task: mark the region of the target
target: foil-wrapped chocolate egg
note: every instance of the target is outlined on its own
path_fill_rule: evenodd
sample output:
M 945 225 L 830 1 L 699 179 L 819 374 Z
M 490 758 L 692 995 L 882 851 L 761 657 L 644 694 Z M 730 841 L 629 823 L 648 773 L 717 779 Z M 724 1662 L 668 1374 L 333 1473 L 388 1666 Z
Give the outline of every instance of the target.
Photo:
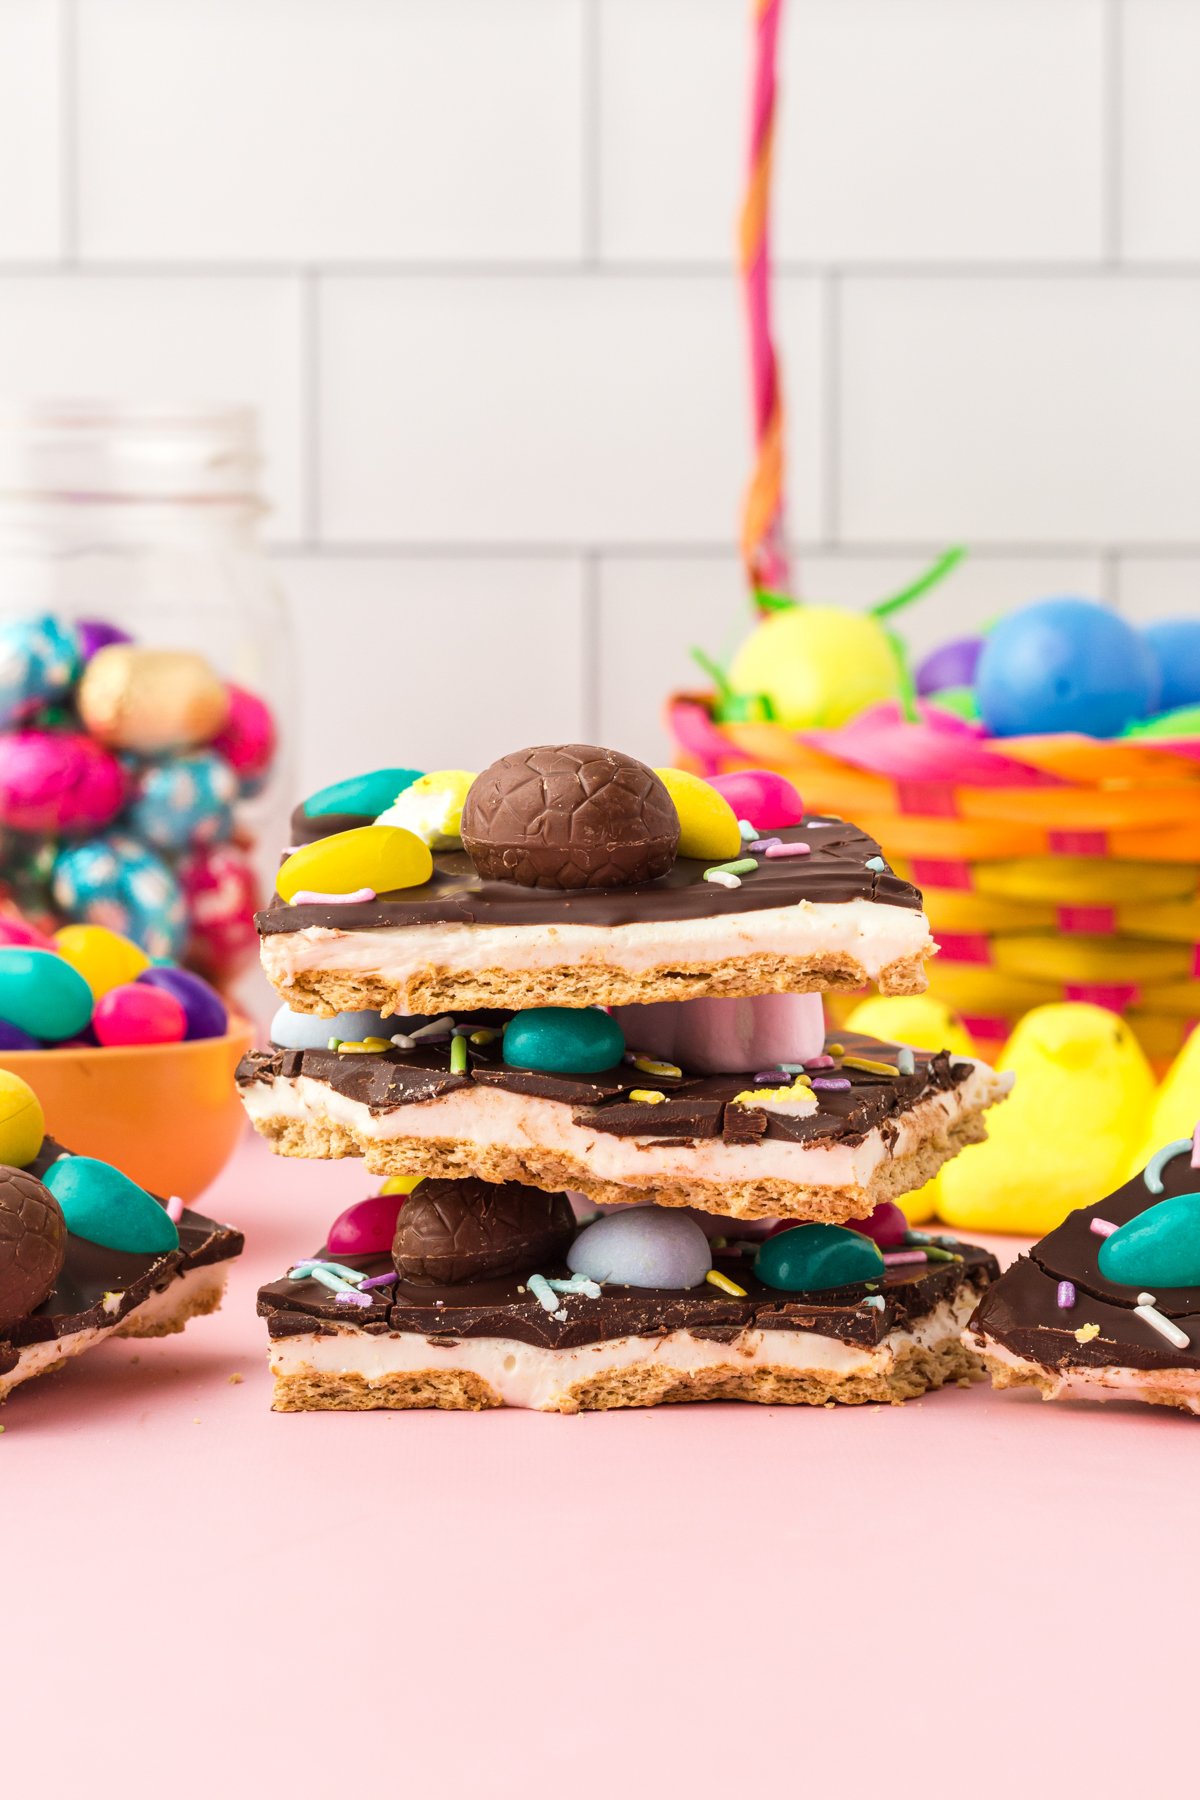
M 193 846 L 221 841 L 230 834 L 239 786 L 237 776 L 224 758 L 211 749 L 201 749 L 166 758 L 145 768 L 139 776 L 136 796 L 129 812 L 129 826 L 136 835 L 161 851 L 176 852 Z
M 65 835 L 101 830 L 115 818 L 125 801 L 127 789 L 126 775 L 115 755 L 83 734 L 59 731 L 23 730 L 0 735 L 0 824 L 27 834 Z
M 104 925 L 139 944 L 149 955 L 175 958 L 183 947 L 187 923 L 186 908 L 178 880 L 163 859 L 132 838 L 116 833 L 62 849 L 54 861 L 52 891 L 55 904 L 70 920 Z
M 448 1285 L 536 1272 L 540 1267 L 561 1261 L 575 1231 L 574 1215 L 565 1194 L 549 1194 L 520 1183 L 491 1184 L 473 1178 L 462 1180 L 423 1180 L 400 1210 L 393 1246 L 393 1259 L 400 1278 L 416 1285 Z
M 65 1259 L 67 1231 L 59 1202 L 39 1180 L 21 1169 L 0 1166 L 0 1334 L 34 1311 L 52 1292 Z
M 245 853 L 233 843 L 196 848 L 179 862 L 178 871 L 188 918 L 186 957 L 189 963 L 215 978 L 231 976 L 254 959 L 258 942 L 252 915 L 258 903 L 258 887 L 253 869 Z
M 77 691 L 77 704 L 82 719 L 93 736 L 110 747 L 148 756 L 206 743 L 220 731 L 227 721 L 230 703 L 228 690 L 204 658 L 192 652 L 116 644 L 100 649 L 88 664 Z
M 0 626 L 0 728 L 8 726 L 27 717 L 68 692 L 78 672 L 80 656 L 77 636 L 66 623 L 49 615 L 13 619 Z

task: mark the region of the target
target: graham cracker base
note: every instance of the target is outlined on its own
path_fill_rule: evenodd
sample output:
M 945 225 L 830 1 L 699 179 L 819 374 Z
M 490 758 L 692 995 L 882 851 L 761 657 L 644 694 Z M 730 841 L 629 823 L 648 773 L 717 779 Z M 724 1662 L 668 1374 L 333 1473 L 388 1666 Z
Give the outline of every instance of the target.
M 139 1319 L 137 1309 L 112 1332 L 114 1337 L 150 1339 L 174 1335 L 183 1331 L 188 1322 L 194 1318 L 210 1315 L 220 1310 L 224 1298 L 228 1264 L 216 1264 L 214 1268 L 214 1279 L 211 1284 L 196 1288 L 164 1316 Z
M 995 1390 L 1035 1388 L 1046 1402 L 1067 1398 L 1086 1399 L 1084 1395 L 1063 1395 L 1060 1391 L 1060 1377 L 1030 1362 L 1018 1367 L 990 1356 L 978 1346 L 986 1341 L 971 1333 L 973 1352 Z M 1149 1375 L 1147 1385 L 1128 1390 L 1109 1389 L 1112 1398 L 1171 1408 L 1200 1417 L 1200 1376 L 1196 1382 L 1196 1389 L 1189 1395 L 1185 1390 L 1153 1386 Z M 1096 1397 L 1103 1398 L 1103 1390 Z
M 458 1179 L 473 1176 L 494 1183 L 521 1181 L 550 1192 L 577 1191 L 599 1204 L 642 1203 L 649 1200 L 666 1207 L 692 1206 L 727 1217 L 746 1219 L 784 1217 L 835 1224 L 866 1217 L 878 1204 L 919 1188 L 966 1146 L 985 1140 L 986 1128 L 982 1111 L 954 1119 L 946 1129 L 903 1156 L 884 1159 L 867 1185 L 816 1186 L 766 1179 L 735 1181 L 652 1177 L 644 1185 L 619 1183 L 595 1177 L 586 1161 L 532 1144 L 519 1149 L 450 1138 L 372 1139 L 328 1117 L 305 1121 L 280 1117 L 254 1121 L 256 1131 L 269 1140 L 276 1154 L 311 1160 L 363 1157 L 370 1173 Z M 754 1155 L 769 1154 L 755 1146 Z
M 747 1371 L 732 1363 L 693 1373 L 665 1367 L 654 1360 L 573 1383 L 545 1410 L 568 1413 L 650 1407 L 661 1404 L 733 1400 L 765 1405 L 898 1404 L 951 1383 L 966 1384 L 979 1377 L 978 1359 L 955 1334 L 929 1346 L 911 1346 L 899 1354 L 890 1370 L 844 1376 L 805 1374 L 783 1367 L 762 1366 Z M 467 1371 L 447 1372 L 431 1369 L 384 1376 L 372 1382 L 354 1373 L 329 1374 L 313 1370 L 275 1376 L 273 1406 L 274 1411 L 435 1409 L 478 1411 L 504 1406 L 504 1401 L 484 1378 Z
M 448 1012 L 497 1007 L 515 1010 L 547 1005 L 575 1006 L 636 1004 L 710 997 L 751 997 L 767 993 L 854 992 L 873 983 L 887 996 L 925 993 L 927 982 L 922 956 L 912 955 L 887 964 L 875 977 L 847 953 L 801 956 L 758 954 L 711 963 L 678 963 L 635 972 L 596 961 L 529 970 L 495 967 L 473 972 L 432 965 L 395 980 L 373 971 L 310 970 L 297 972 L 289 983 L 266 973 L 282 999 L 294 1010 L 330 1017 L 341 1011 L 372 1009 L 385 1013 L 433 1015 Z

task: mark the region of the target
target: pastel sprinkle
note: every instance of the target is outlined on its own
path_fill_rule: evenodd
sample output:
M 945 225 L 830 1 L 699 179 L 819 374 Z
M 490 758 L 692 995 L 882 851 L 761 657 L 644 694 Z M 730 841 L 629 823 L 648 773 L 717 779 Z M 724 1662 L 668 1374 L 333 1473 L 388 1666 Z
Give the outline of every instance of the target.
M 178 1223 L 184 1210 L 184 1201 L 179 1195 L 169 1196 L 165 1203 L 165 1209 L 169 1218 L 174 1222 Z
M 377 897 L 375 891 L 367 886 L 348 893 L 328 893 L 311 890 L 301 890 L 292 895 L 291 904 L 298 905 L 358 904 L 372 901 Z
M 541 1274 L 534 1274 L 528 1277 L 527 1284 L 528 1289 L 547 1313 L 552 1315 L 559 1309 L 559 1300 L 549 1282 Z
M 1183 1350 L 1190 1347 L 1190 1340 L 1187 1334 L 1173 1321 L 1160 1312 L 1154 1304 L 1141 1302 L 1147 1297 L 1139 1295 L 1139 1304 L 1132 1310 L 1177 1350 Z M 1151 1302 L 1154 1296 L 1149 1296 Z
M 666 1099 L 662 1091 L 639 1088 L 629 1090 L 629 1099 L 635 1103 L 654 1105 L 661 1103 Z
M 831 1091 L 845 1091 L 850 1089 L 852 1085 L 848 1078 L 841 1077 L 813 1077 L 810 1084 L 814 1090 Z
M 803 842 L 794 842 L 786 843 L 782 841 L 768 847 L 765 852 L 765 856 L 770 859 L 808 855 L 811 851 L 811 846 Z
M 895 1079 L 899 1072 L 897 1066 L 870 1058 L 845 1055 L 843 1059 L 843 1066 L 862 1072 L 882 1075 Z
M 961 1262 L 963 1259 L 961 1255 L 930 1243 L 925 1248 L 923 1254 L 929 1262 Z
M 465 1074 L 467 1067 L 467 1039 L 461 1035 L 457 1034 L 452 1037 L 450 1047 L 450 1072 L 456 1074 Z
M 317 1266 L 308 1270 L 308 1278 L 330 1289 L 339 1295 L 344 1292 L 353 1291 L 352 1285 L 341 1277 L 322 1267 Z
M 1107 1238 L 1117 1231 L 1118 1227 L 1111 1222 L 1094 1216 L 1090 1223 L 1089 1228 L 1092 1233 L 1103 1238 Z
M 469 1033 L 469 1043 L 478 1046 L 488 1045 L 501 1036 L 500 1032 L 491 1028 L 480 1028 Z
M 305 1260 L 294 1266 L 289 1276 L 290 1279 L 307 1279 L 314 1276 L 316 1271 L 321 1270 L 356 1285 L 364 1279 L 363 1272 L 331 1260 L 314 1258 Z
M 342 1039 L 336 1036 L 332 1036 L 326 1040 L 326 1048 L 331 1051 L 335 1051 L 339 1049 L 343 1041 Z
M 574 1274 L 564 1279 L 548 1278 L 547 1283 L 552 1291 L 560 1295 L 581 1295 L 593 1299 L 601 1298 L 601 1287 L 597 1282 L 579 1274 Z
M 913 1249 L 883 1253 L 883 1259 L 885 1266 L 892 1267 L 907 1265 L 926 1264 L 928 1260 L 928 1251 L 924 1249 Z
M 746 847 L 752 852 L 762 854 L 769 854 L 774 847 L 781 844 L 782 840 L 777 837 L 767 837 L 765 838 L 757 838 L 749 843 Z
M 879 1311 L 883 1311 L 886 1305 L 886 1301 L 882 1295 L 875 1294 L 867 1296 L 863 1302 L 864 1305 Z
M 1073 1334 L 1078 1343 L 1085 1344 L 1093 1340 L 1099 1335 L 1100 1329 L 1099 1324 L 1092 1322 L 1088 1322 L 1077 1328 Z
M 371 1297 L 367 1294 L 352 1288 L 342 1288 L 336 1292 L 336 1303 L 364 1307 L 370 1307 L 372 1303 Z
M 705 1278 L 707 1282 L 732 1297 L 746 1297 L 747 1291 L 719 1270 L 710 1269 Z
M 758 837 L 758 828 L 745 819 L 739 819 L 737 822 L 740 835 L 744 841 L 755 841 Z
M 731 889 L 740 887 L 741 882 L 738 876 L 718 868 L 713 868 L 706 870 L 703 877 L 705 881 Z
M 360 1041 L 330 1040 L 330 1047 L 336 1048 L 338 1054 L 376 1054 L 387 1051 L 391 1046 L 391 1040 L 372 1036 Z
M 831 1056 L 822 1054 L 807 1061 L 802 1065 L 804 1069 L 810 1071 L 820 1069 L 831 1068 L 835 1066 L 834 1060 Z
M 1057 1305 L 1060 1310 L 1069 1311 L 1075 1306 L 1077 1297 L 1075 1285 L 1067 1280 L 1063 1280 L 1058 1283 L 1057 1290 Z
M 394 1271 L 363 1279 L 359 1284 L 359 1291 L 363 1292 L 392 1285 L 397 1281 L 398 1277 Z
M 876 855 L 867 859 L 864 866 L 867 869 L 877 873 L 886 872 L 887 865 L 881 856 Z
M 915 1059 L 912 1049 L 905 1047 L 901 1047 L 898 1052 L 897 1061 L 897 1069 L 899 1074 L 903 1076 L 912 1076 L 915 1072 Z
M 1186 1152 L 1194 1152 L 1194 1138 L 1180 1138 L 1169 1143 L 1155 1153 L 1151 1158 L 1144 1173 L 1145 1187 L 1153 1194 L 1161 1194 L 1163 1190 L 1163 1171 L 1166 1164 L 1177 1156 Z M 1192 1166 L 1197 1166 L 1193 1160 Z
M 757 860 L 753 857 L 744 857 L 732 861 L 710 867 L 706 872 L 706 878 L 719 873 L 724 873 L 737 876 L 754 871 L 758 866 Z
M 770 1084 L 777 1083 L 781 1069 L 777 1068 L 758 1072 L 754 1075 L 753 1079 L 756 1084 Z
M 661 1078 L 682 1078 L 682 1068 L 667 1061 L 660 1061 L 647 1056 L 635 1055 L 632 1060 L 634 1065 L 640 1072 Z

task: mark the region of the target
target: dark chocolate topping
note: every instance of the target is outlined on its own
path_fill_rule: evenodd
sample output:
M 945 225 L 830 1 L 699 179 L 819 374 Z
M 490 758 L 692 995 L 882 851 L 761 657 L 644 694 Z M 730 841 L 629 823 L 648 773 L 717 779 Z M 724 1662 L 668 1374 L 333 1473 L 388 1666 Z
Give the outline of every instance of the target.
M 7 1329 L 43 1302 L 52 1291 L 65 1259 L 67 1233 L 61 1209 L 53 1194 L 29 1171 L 0 1165 L 0 1331 Z
M 287 905 L 278 900 L 255 918 L 262 936 L 317 927 L 354 931 L 443 923 L 494 926 L 577 924 L 610 928 L 640 921 L 667 922 L 790 906 L 802 901 L 840 903 L 858 899 L 919 911 L 923 903 L 919 891 L 886 868 L 867 868 L 868 860 L 881 859 L 878 843 L 852 825 L 811 816 L 798 826 L 769 833 L 787 843 L 809 843 L 809 855 L 772 858 L 758 856 L 756 869 L 743 875 L 739 887 L 727 888 L 703 879 L 711 861 L 677 857 L 668 872 L 653 882 L 608 889 L 584 888 L 569 891 L 522 887 L 513 882 L 484 880 L 463 851 L 435 853 L 430 881 L 359 904 Z M 345 820 L 326 822 L 344 829 Z
M 470 1178 L 461 1180 L 424 1179 L 400 1209 L 393 1247 L 393 1262 L 400 1276 L 413 1286 L 455 1286 L 467 1282 L 509 1276 L 562 1260 L 577 1229 L 570 1203 L 563 1194 L 546 1193 L 518 1182 L 493 1184 Z

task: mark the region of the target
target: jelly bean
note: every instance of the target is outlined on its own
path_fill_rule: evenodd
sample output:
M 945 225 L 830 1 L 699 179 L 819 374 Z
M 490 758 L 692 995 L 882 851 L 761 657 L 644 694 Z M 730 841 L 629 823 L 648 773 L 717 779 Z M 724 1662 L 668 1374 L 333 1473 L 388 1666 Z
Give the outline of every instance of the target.
M 187 1019 L 183 1005 L 175 995 L 143 984 L 139 981 L 110 989 L 96 1002 L 92 1023 L 100 1044 L 105 1047 L 127 1047 L 180 1042 L 186 1037 Z
M 255 873 L 245 854 L 233 845 L 217 845 L 192 851 L 178 863 L 177 872 L 188 916 L 187 962 L 213 976 L 228 977 L 247 964 L 257 954 L 257 936 L 252 917 L 259 899 Z
M 95 619 L 80 619 L 76 626 L 81 658 L 86 663 L 100 650 L 112 644 L 126 644 L 132 642 L 130 635 L 120 628 L 106 621 Z
M 756 1251 L 753 1274 L 766 1285 L 786 1292 L 820 1292 L 879 1278 L 886 1268 L 878 1244 L 853 1229 L 807 1222 L 769 1237 Z
M 331 784 L 310 795 L 304 804 L 304 813 L 311 818 L 341 814 L 375 818 L 395 802 L 400 793 L 421 777 L 422 771 L 403 768 L 383 768 Z
M 222 1037 L 228 1029 L 228 1013 L 224 1002 L 207 981 L 189 970 L 168 966 L 154 966 L 143 971 L 136 979 L 138 984 L 154 988 L 173 996 L 183 1008 L 186 1022 L 185 1038 L 189 1041 Z
M 399 1213 L 407 1195 L 382 1193 L 350 1206 L 337 1216 L 329 1230 L 326 1249 L 330 1255 L 336 1257 L 350 1257 L 390 1253 Z
M 460 770 L 442 770 L 422 776 L 405 787 L 392 804 L 376 818 L 376 824 L 398 826 L 410 830 L 432 849 L 461 848 L 461 821 L 463 804 L 475 777 L 472 773 Z
M 82 924 L 64 926 L 55 934 L 54 945 L 60 956 L 82 975 L 96 998 L 116 987 L 133 981 L 150 966 L 150 960 L 144 951 L 131 940 L 102 926 Z
M 193 751 L 146 767 L 139 777 L 137 794 L 128 813 L 129 826 L 135 834 L 159 850 L 174 852 L 227 838 L 232 828 L 232 807 L 238 796 L 238 780 L 231 766 L 211 749 Z
M 0 949 L 0 1018 L 39 1038 L 52 1041 L 73 1037 L 84 1029 L 92 1017 L 93 995 L 84 978 L 56 953 L 9 945 Z
M 53 864 L 52 893 L 59 910 L 73 920 L 104 924 L 139 943 L 151 955 L 177 956 L 183 945 L 187 921 L 180 885 L 166 862 L 136 841 L 119 833 L 62 849 Z
M 410 832 L 398 828 L 372 825 L 341 832 L 298 848 L 283 862 L 276 877 L 277 892 L 287 902 L 299 891 L 339 895 L 369 889 L 378 895 L 427 883 L 432 873 L 432 858 L 428 848 Z
M 651 1205 L 621 1208 L 584 1228 L 571 1245 L 566 1258 L 569 1270 L 594 1281 L 630 1287 L 681 1290 L 695 1288 L 705 1281 L 712 1264 L 708 1239 L 698 1224 L 687 1216 Z
M 51 1165 L 41 1179 L 60 1204 L 69 1233 L 106 1248 L 133 1254 L 158 1255 L 179 1247 L 178 1230 L 162 1205 L 115 1167 L 91 1157 L 65 1155 Z
M 799 1064 L 821 1055 L 825 1043 L 824 1016 L 820 994 L 771 994 L 752 997 L 710 998 L 615 1007 L 613 1013 L 633 1050 L 679 1065 L 690 1074 L 758 1073 L 783 1062 Z
M 273 759 L 276 746 L 276 729 L 273 716 L 267 704 L 257 695 L 235 684 L 228 684 L 229 713 L 226 724 L 212 741 L 211 748 L 220 754 L 235 772 L 242 795 L 250 796 L 258 792 Z
M 1187 1288 L 1200 1287 L 1200 1192 L 1171 1197 L 1152 1205 L 1103 1240 L 1098 1250 L 1099 1273 L 1108 1281 L 1141 1289 Z
M 0 1070 L 0 1164 L 23 1168 L 35 1159 L 41 1149 L 45 1134 L 45 1122 L 42 1107 L 33 1089 L 17 1075 L 9 1071 Z
M 0 626 L 0 729 L 35 713 L 39 708 L 67 693 L 74 681 L 80 664 L 77 638 L 67 625 L 49 615 L 12 620 Z
M 738 818 L 753 824 L 760 832 L 798 825 L 803 818 L 803 803 L 797 789 L 783 776 L 767 769 L 751 769 L 710 777 L 709 782 L 728 802 Z
M 567 1073 L 598 1073 L 620 1065 L 625 1048 L 624 1034 L 615 1019 L 596 1008 L 543 1007 L 530 1009 L 516 1015 L 503 1030 L 503 1058 L 509 1066 L 544 1072 Z
M 0 945 L 15 945 L 54 951 L 55 946 L 53 940 L 23 919 L 11 917 L 0 917 Z
M 37 1051 L 43 1048 L 42 1041 L 16 1026 L 0 1019 L 0 1051 Z M 0 1162 L 5 1160 L 0 1156 Z M 73 1040 L 67 1040 L 68 1044 Z
M 111 822 L 125 803 L 128 785 L 126 774 L 112 753 L 78 732 L 23 730 L 0 737 L 0 824 L 25 833 L 61 834 L 96 831 Z
M 741 854 L 742 839 L 737 816 L 726 798 L 701 777 L 673 768 L 659 768 L 654 771 L 664 783 L 679 815 L 681 831 L 677 854 L 681 857 L 713 861 L 724 861 L 736 858 Z
M 379 1012 L 367 1010 L 340 1013 L 331 1019 L 293 1011 L 284 1004 L 275 1013 L 270 1024 L 270 1041 L 279 1047 L 298 1050 L 326 1048 L 329 1041 L 335 1038 L 348 1042 L 358 1042 L 370 1037 L 390 1039 L 391 1035 L 428 1022 L 421 1018 L 384 1018 Z
M 851 1223 L 850 1229 L 867 1237 L 882 1248 L 892 1248 L 904 1243 L 908 1232 L 908 1222 L 903 1211 L 894 1202 L 884 1201 L 879 1203 L 868 1217 Z
M 76 702 L 85 726 L 101 743 L 148 757 L 209 742 L 225 724 L 229 709 L 229 698 L 224 684 L 201 655 L 191 652 L 115 643 L 100 650 L 87 665 L 76 693 Z

